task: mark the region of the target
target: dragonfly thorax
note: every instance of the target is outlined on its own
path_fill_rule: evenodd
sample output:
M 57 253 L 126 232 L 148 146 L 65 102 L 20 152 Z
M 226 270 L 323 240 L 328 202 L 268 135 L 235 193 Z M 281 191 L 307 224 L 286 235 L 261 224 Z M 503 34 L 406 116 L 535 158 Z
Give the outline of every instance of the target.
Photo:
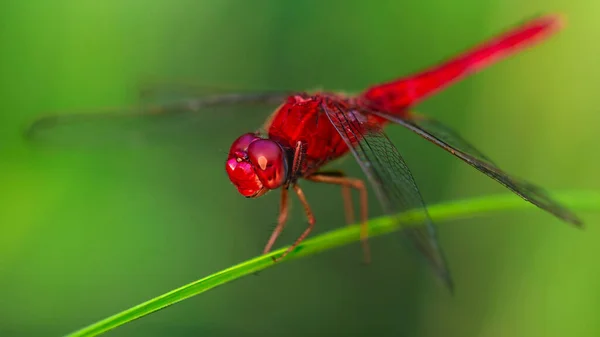
M 246 197 L 251 198 L 262 196 L 269 190 L 278 188 L 286 182 L 288 171 L 288 161 L 284 150 L 279 143 L 269 139 L 260 138 L 256 133 L 248 133 L 241 136 L 233 142 L 229 152 L 226 164 L 226 170 L 230 180 L 237 188 L 240 194 Z

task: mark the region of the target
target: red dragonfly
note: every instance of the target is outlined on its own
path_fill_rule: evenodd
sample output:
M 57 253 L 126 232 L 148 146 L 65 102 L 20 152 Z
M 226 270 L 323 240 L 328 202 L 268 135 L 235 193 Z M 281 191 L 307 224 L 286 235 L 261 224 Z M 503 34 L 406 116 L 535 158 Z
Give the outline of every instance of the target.
M 372 186 L 386 215 L 413 214 L 412 223 L 402 231 L 426 258 L 437 274 L 451 288 L 452 282 L 444 255 L 438 244 L 434 227 L 416 183 L 404 159 L 384 132 L 384 127 L 391 123 L 403 126 L 447 151 L 503 185 L 529 202 L 569 223 L 579 226 L 583 224 L 576 215 L 549 197 L 543 189 L 503 171 L 486 156 L 454 131 L 431 118 L 413 113 L 411 108 L 434 93 L 461 79 L 549 37 L 562 28 L 560 16 L 546 15 L 529 21 L 479 45 L 448 61 L 416 74 L 374 86 L 355 96 L 329 92 L 277 92 L 242 94 L 228 94 L 181 101 L 171 104 L 135 112 L 140 115 L 196 112 L 208 107 L 260 103 L 275 103 L 280 105 L 268 119 L 261 130 L 244 134 L 235 140 L 230 148 L 225 168 L 230 180 L 244 197 L 257 198 L 274 189 L 281 189 L 280 212 L 277 225 L 262 253 L 268 253 L 283 229 L 288 216 L 288 195 L 290 187 L 303 205 L 309 226 L 288 249 L 273 260 L 280 261 L 309 235 L 315 224 L 315 218 L 308 201 L 298 183 L 300 179 L 341 186 L 347 222 L 354 223 L 354 212 L 351 196 L 351 189 L 357 190 L 360 197 L 361 236 L 366 260 L 369 260 L 367 216 L 367 190 L 363 180 L 345 176 L 343 172 L 323 170 L 324 165 L 349 153 L 356 159 Z M 29 136 L 58 126 L 92 118 L 114 116 L 116 114 L 73 114 L 42 117 L 29 128 Z

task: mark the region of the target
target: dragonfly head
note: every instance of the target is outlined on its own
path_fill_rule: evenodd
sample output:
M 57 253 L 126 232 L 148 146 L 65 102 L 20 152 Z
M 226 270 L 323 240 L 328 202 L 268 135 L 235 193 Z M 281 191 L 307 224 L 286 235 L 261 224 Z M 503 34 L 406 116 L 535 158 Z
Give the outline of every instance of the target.
M 226 170 L 230 180 L 237 188 L 240 194 L 248 198 L 258 197 L 264 195 L 268 190 L 275 189 L 283 185 L 287 178 L 288 167 L 287 160 L 284 149 L 275 141 L 268 139 L 264 139 L 253 133 L 248 133 L 241 136 L 233 142 L 229 152 L 226 164 Z

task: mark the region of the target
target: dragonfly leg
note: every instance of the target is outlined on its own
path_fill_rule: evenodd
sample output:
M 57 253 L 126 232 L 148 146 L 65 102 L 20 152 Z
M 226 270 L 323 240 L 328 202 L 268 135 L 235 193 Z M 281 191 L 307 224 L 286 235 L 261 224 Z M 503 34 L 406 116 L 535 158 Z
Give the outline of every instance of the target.
M 355 223 L 354 208 L 351 194 L 350 185 L 341 185 L 341 190 L 344 206 L 346 222 L 349 226 Z M 314 175 L 333 177 L 346 177 L 345 172 L 338 170 L 334 170 L 332 171 L 320 171 Z
M 305 146 L 301 143 L 303 142 L 298 141 L 294 152 L 294 156 L 292 164 L 291 177 L 292 181 L 295 182 L 295 181 L 300 174 L 301 172 L 303 162 L 304 164 L 305 156 Z
M 354 209 L 352 198 L 350 187 L 346 185 L 341 185 L 341 190 L 344 206 L 346 222 L 348 225 L 355 224 Z
M 263 255 L 268 253 L 271 249 L 275 242 L 278 236 L 279 236 L 283 229 L 287 220 L 289 211 L 289 207 L 288 190 L 287 186 L 284 186 L 281 191 L 280 211 L 278 218 L 277 225 L 273 231 L 263 251 Z
M 308 236 L 314 227 L 315 223 L 315 219 L 311 209 L 301 188 L 297 184 L 293 184 L 293 188 L 299 199 L 304 208 L 308 222 L 308 226 L 305 230 L 291 246 L 280 256 L 276 258 L 272 258 L 274 262 L 278 262 L 291 252 L 295 248 Z
M 365 263 L 370 263 L 370 249 L 368 243 L 368 205 L 367 190 L 363 181 L 359 179 L 346 177 L 343 172 L 337 171 L 332 172 L 319 172 L 305 178 L 310 181 L 340 185 L 342 189 L 342 195 L 344 202 L 346 217 L 348 224 L 354 224 L 354 211 L 350 192 L 349 188 L 353 188 L 359 191 L 360 196 L 361 218 L 361 230 L 360 235 L 364 253 L 364 259 Z
M 264 255 L 269 252 L 283 228 L 287 219 L 289 207 L 288 194 L 288 190 L 289 184 L 288 184 L 282 188 L 282 195 L 280 207 L 280 213 L 277 226 L 273 232 L 263 252 Z M 292 181 L 298 176 L 304 159 L 304 147 L 301 142 L 297 142 L 294 154 L 291 173 Z M 309 220 L 309 229 L 306 231 L 309 232 L 314 224 L 314 218 L 302 191 L 294 182 L 294 190 L 298 195 L 307 213 Z M 309 234 L 305 235 L 301 236 L 292 247 L 289 248 L 283 255 L 276 259 L 274 257 L 274 261 L 278 261 L 286 255 L 301 241 Z

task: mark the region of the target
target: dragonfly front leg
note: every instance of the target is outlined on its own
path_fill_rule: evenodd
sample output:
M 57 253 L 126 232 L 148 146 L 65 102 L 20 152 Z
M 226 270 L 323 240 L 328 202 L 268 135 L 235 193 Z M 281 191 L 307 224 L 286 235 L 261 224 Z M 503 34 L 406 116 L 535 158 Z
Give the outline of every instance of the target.
M 304 208 L 308 222 L 308 226 L 305 230 L 291 246 L 280 256 L 276 258 L 273 258 L 274 262 L 278 262 L 291 252 L 295 248 L 308 236 L 314 227 L 315 223 L 315 219 L 312 211 L 301 188 L 297 184 L 293 184 L 293 188 L 297 195 L 300 201 Z
M 298 196 L 305 210 L 309 225 L 303 234 L 279 257 L 272 259 L 276 262 L 280 260 L 296 247 L 300 242 L 306 238 L 314 226 L 315 221 L 314 216 L 306 199 L 302 191 L 295 181 L 300 174 L 305 154 L 305 147 L 302 142 L 298 141 L 295 148 L 291 172 L 289 176 L 294 190 Z M 288 209 L 288 203 L 287 190 L 290 185 L 283 186 L 279 220 L 278 218 L 278 224 L 271 236 L 268 243 L 263 252 L 264 255 L 269 252 L 277 237 L 281 232 L 287 219 Z
M 277 224 L 270 237 L 268 242 L 265 247 L 263 251 L 263 255 L 268 253 L 271 249 L 275 242 L 278 236 L 279 236 L 283 229 L 287 220 L 289 209 L 288 187 L 284 186 L 281 192 L 280 211 Z
M 341 185 L 342 191 L 342 195 L 344 202 L 347 224 L 354 224 L 354 210 L 349 188 L 353 188 L 359 191 L 360 196 L 361 218 L 361 230 L 360 235 L 364 253 L 364 263 L 370 263 L 370 248 L 368 244 L 368 200 L 366 187 L 363 181 L 359 179 L 346 177 L 344 173 L 340 171 L 333 171 L 329 172 L 319 172 L 307 177 L 306 179 L 317 182 Z

